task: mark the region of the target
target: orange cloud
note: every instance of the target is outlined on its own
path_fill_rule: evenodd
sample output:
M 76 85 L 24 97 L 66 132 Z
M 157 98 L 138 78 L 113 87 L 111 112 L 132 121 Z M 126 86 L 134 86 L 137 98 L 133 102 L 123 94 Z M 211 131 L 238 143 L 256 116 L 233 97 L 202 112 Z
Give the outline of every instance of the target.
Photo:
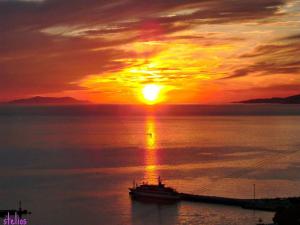
M 73 0 L 72 4 L 64 0 L 26 1 L 15 1 L 5 0 L 0 2 L 0 88 L 1 100 L 5 99 L 35 95 L 62 95 L 69 94 L 101 103 L 137 103 L 142 89 L 146 84 L 156 84 L 163 87 L 166 103 L 185 103 L 222 102 L 234 99 L 235 90 L 244 90 L 250 98 L 260 88 L 266 88 L 264 93 L 276 94 L 278 83 L 272 77 L 284 84 L 290 86 L 299 84 L 299 61 L 295 59 L 299 51 L 299 25 L 300 15 L 295 13 L 300 6 L 298 1 L 268 0 L 257 1 L 245 0 L 239 4 L 230 0 L 222 0 L 200 1 L 196 0 L 178 1 L 171 0 L 150 2 L 135 0 L 110 2 L 102 0 Z

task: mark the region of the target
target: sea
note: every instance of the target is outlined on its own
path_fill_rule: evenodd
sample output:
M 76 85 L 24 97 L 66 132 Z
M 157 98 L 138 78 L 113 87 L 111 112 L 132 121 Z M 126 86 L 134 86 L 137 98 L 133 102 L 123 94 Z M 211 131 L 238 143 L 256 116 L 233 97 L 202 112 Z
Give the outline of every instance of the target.
M 26 217 L 29 225 L 191 225 L 195 224 L 212 225 L 255 225 L 260 218 L 266 223 L 271 223 L 274 213 L 221 205 L 192 202 L 181 202 L 165 205 L 132 201 L 128 194 L 128 188 L 135 182 L 155 183 L 159 175 L 165 184 L 185 193 L 240 198 L 253 198 L 255 184 L 255 198 L 300 196 L 300 105 L 256 105 L 230 104 L 226 105 L 177 105 L 167 106 L 101 105 L 58 106 L 22 106 L 4 105 L 0 106 L 0 209 L 9 209 L 18 208 L 18 202 L 22 200 L 22 207 L 33 213 Z

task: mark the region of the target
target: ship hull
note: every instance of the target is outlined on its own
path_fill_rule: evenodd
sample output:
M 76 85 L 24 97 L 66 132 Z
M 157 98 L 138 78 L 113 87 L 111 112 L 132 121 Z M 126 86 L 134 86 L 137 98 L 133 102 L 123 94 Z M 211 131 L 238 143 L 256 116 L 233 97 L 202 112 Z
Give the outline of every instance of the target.
M 145 202 L 149 202 L 166 203 L 175 203 L 179 201 L 180 200 L 179 196 L 175 195 L 167 195 L 152 193 L 131 192 L 130 192 L 129 194 L 133 200 L 136 200 Z

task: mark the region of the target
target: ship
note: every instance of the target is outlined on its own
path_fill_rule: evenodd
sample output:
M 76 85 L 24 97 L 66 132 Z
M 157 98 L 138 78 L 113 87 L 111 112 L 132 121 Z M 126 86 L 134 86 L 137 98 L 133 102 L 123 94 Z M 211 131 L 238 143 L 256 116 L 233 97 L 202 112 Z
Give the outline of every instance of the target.
M 180 198 L 179 194 L 175 189 L 170 187 L 166 187 L 162 182 L 160 177 L 158 177 L 158 183 L 156 184 L 150 184 L 143 182 L 143 183 L 139 185 L 134 182 L 133 183 L 133 187 L 129 189 L 129 195 L 130 195 L 132 199 L 136 200 L 145 201 L 157 202 L 168 203 L 174 203 L 180 200 Z

